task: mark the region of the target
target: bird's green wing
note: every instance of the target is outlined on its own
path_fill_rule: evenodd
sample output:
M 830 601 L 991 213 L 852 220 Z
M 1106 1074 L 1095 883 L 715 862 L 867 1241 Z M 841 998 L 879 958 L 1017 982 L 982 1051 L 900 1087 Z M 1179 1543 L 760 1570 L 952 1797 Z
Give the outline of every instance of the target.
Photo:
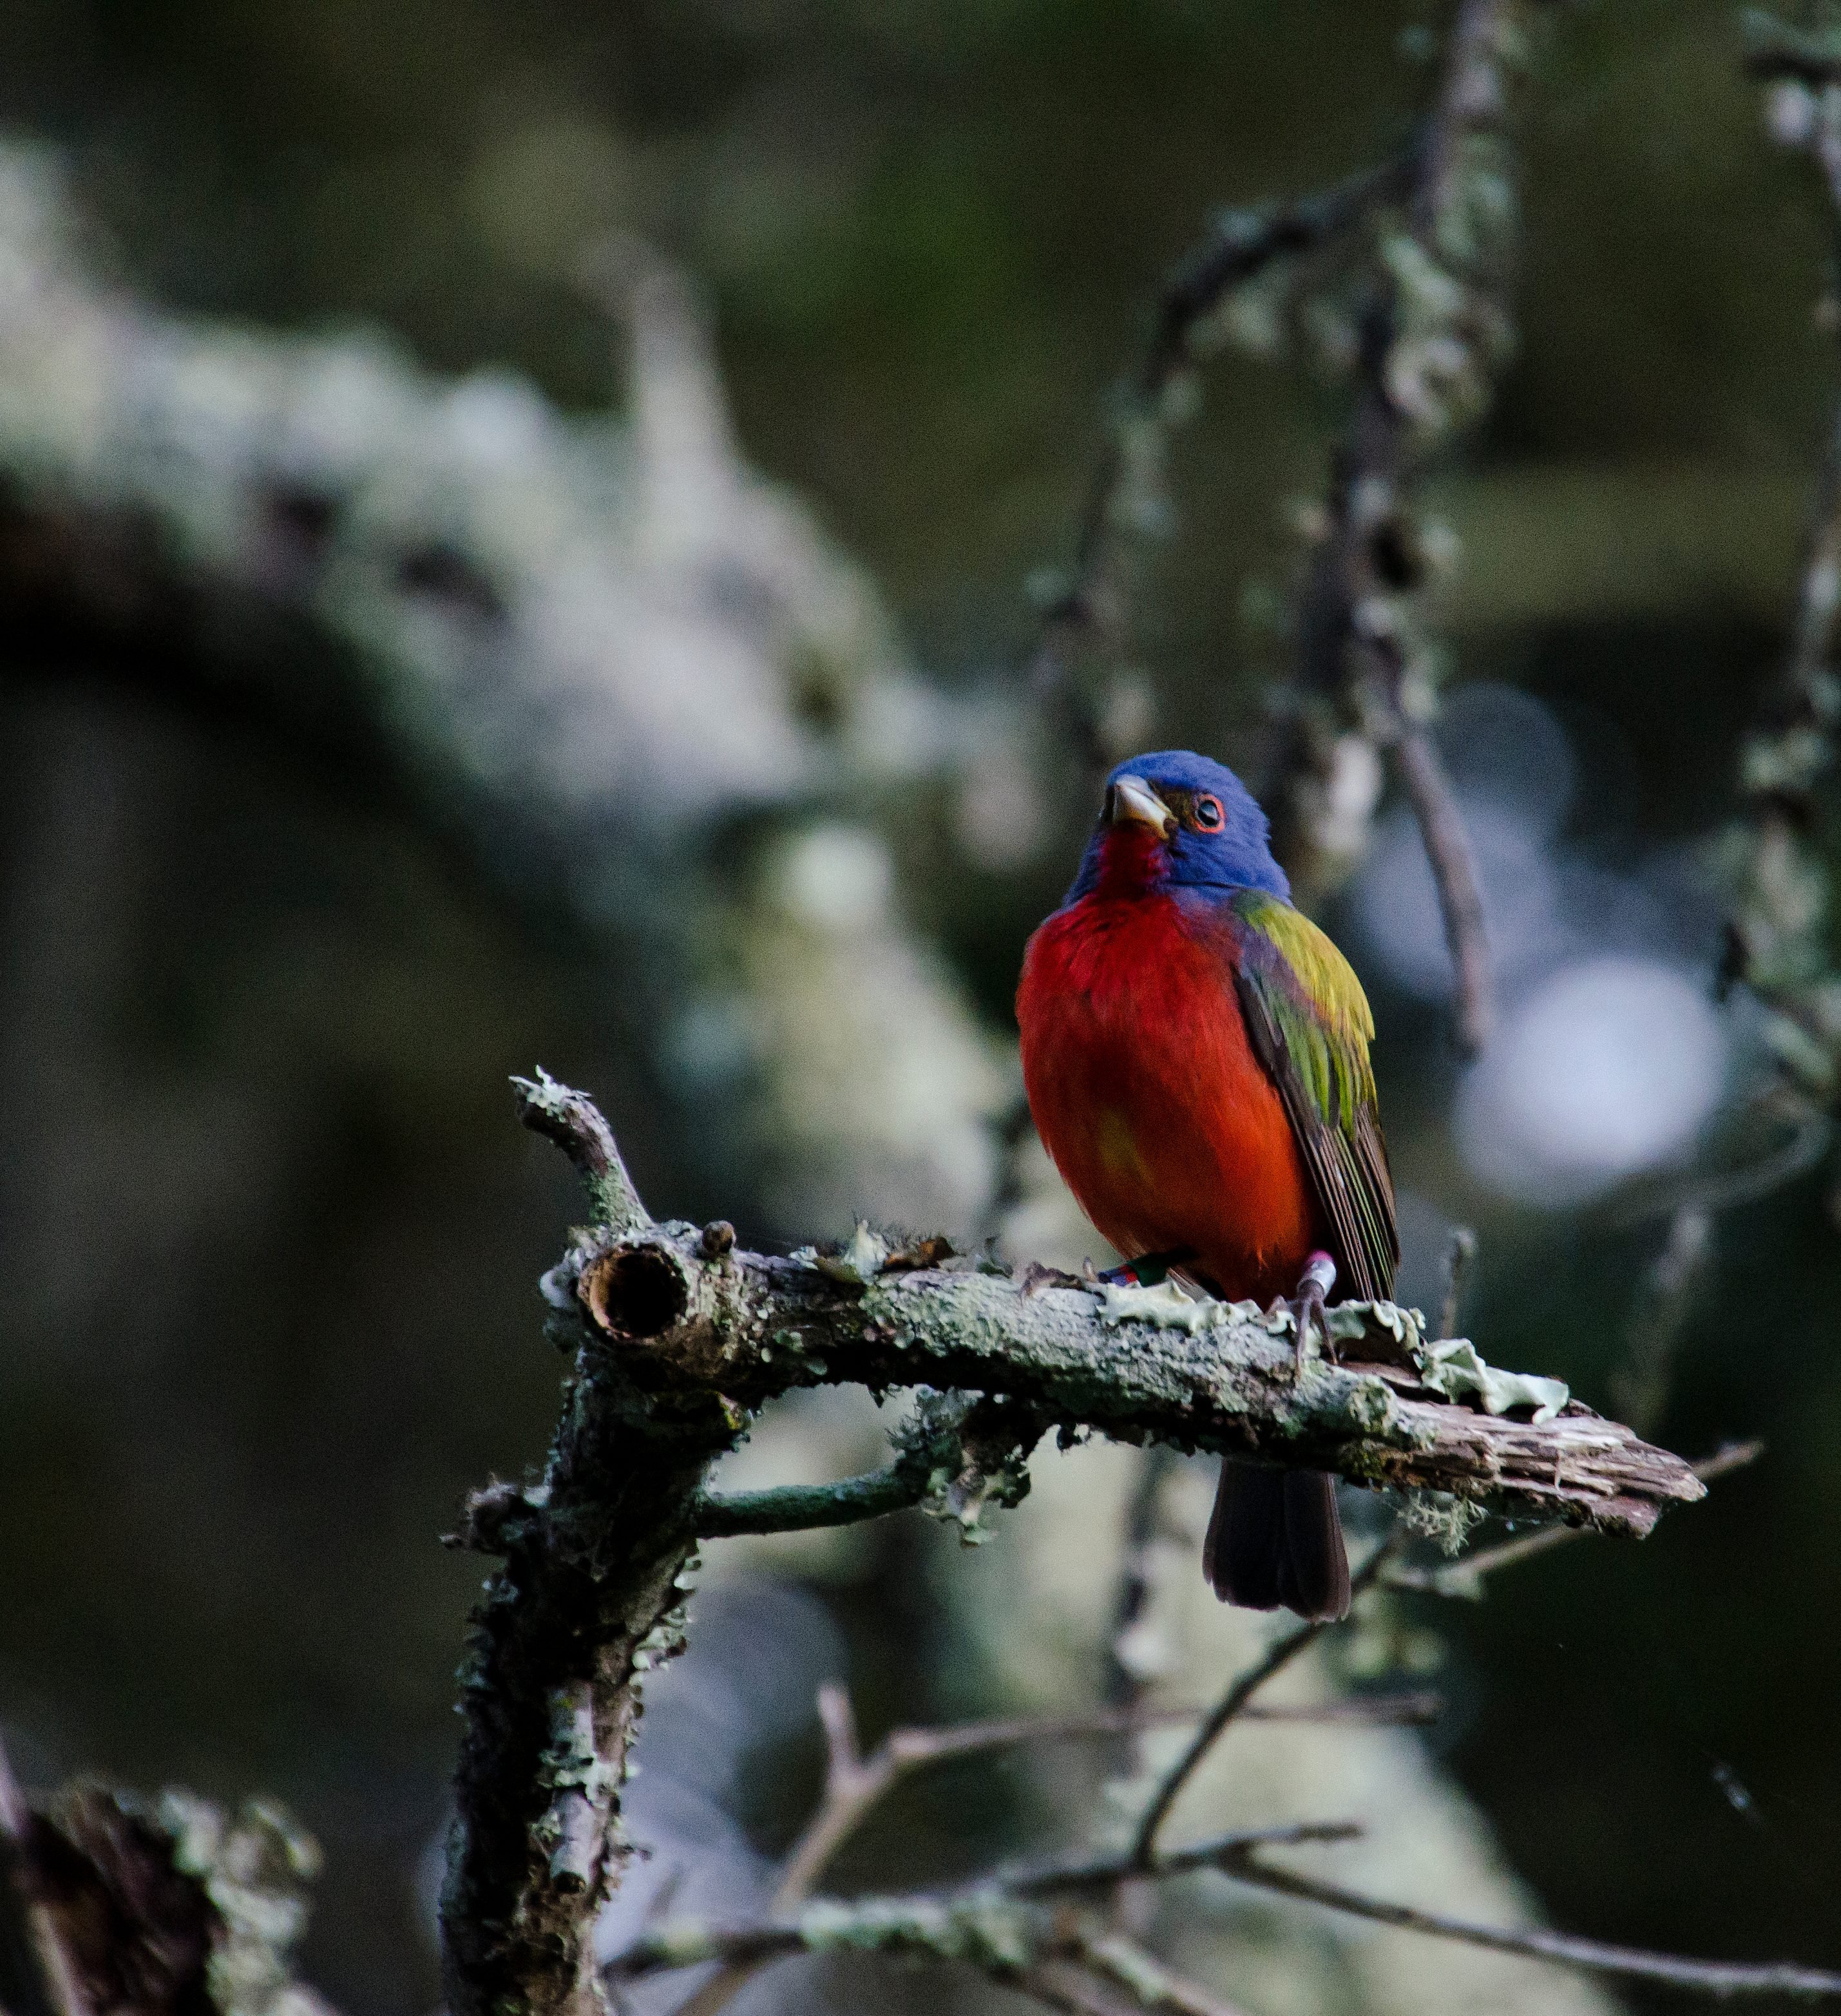
M 1262 892 L 1248 891 L 1235 898 L 1232 908 L 1240 928 L 1234 974 L 1241 1003 L 1256 1053 L 1280 1091 L 1318 1201 L 1335 1236 L 1347 1294 L 1370 1301 L 1390 1298 L 1399 1258 L 1394 1195 L 1385 1147 L 1380 1129 L 1369 1047 L 1374 1031 L 1371 1009 L 1354 970 L 1328 936 L 1292 905 Z

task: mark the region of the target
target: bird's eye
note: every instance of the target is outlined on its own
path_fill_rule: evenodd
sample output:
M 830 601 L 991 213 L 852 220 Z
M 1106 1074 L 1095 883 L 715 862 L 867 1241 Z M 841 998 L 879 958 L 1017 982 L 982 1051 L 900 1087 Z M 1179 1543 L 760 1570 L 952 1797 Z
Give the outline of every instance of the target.
M 1216 831 L 1222 827 L 1224 818 L 1223 810 L 1220 800 L 1211 795 L 1205 795 L 1196 800 L 1193 809 L 1193 817 L 1197 827 L 1205 831 Z

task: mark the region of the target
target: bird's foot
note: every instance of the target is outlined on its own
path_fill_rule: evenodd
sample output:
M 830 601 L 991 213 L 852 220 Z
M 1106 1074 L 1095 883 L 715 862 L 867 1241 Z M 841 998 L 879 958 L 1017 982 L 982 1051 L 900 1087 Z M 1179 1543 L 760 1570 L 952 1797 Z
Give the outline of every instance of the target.
M 1194 1257 L 1191 1249 L 1185 1247 L 1144 1255 L 1115 1267 L 1099 1272 L 1095 1277 L 1099 1282 L 1110 1285 L 1155 1287 L 1164 1282 L 1173 1268 Z
M 1319 1250 L 1310 1254 L 1288 1306 L 1294 1320 L 1295 1342 L 1295 1370 L 1297 1379 L 1302 1377 L 1310 1325 L 1314 1319 L 1322 1334 L 1325 1355 L 1334 1363 L 1336 1355 L 1326 1315 L 1327 1296 L 1334 1288 L 1338 1275 L 1336 1263 L 1328 1252 Z

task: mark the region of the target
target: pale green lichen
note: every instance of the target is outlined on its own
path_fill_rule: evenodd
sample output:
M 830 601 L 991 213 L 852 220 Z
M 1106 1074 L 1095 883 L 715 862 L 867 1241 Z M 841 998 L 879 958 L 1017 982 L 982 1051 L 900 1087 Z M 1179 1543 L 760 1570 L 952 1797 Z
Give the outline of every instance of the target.
M 1427 1327 L 1421 1311 L 1386 1300 L 1372 1301 L 1356 1300 L 1336 1303 L 1318 1312 L 1312 1320 L 1311 1341 L 1313 1345 L 1321 1337 L 1319 1325 L 1327 1326 L 1332 1345 L 1377 1342 L 1382 1335 L 1391 1339 L 1403 1357 L 1410 1358 L 1423 1347 Z M 1295 1332 L 1295 1314 L 1290 1306 L 1282 1304 L 1257 1319 L 1266 1327 L 1281 1334 Z M 1234 1305 L 1236 1309 L 1249 1305 Z
M 654 1921 L 647 1931 L 646 1942 L 648 1954 L 654 1956 L 661 1969 L 670 1969 L 695 1964 L 712 1957 L 711 1929 L 703 1920 L 687 1919 Z
M 1127 1990 L 1147 2009 L 1154 2009 L 1168 2002 L 1174 1978 L 1142 1947 L 1124 1939 L 1108 1938 L 1096 1941 L 1089 1950 L 1091 1961 L 1107 1978 Z
M 1191 1294 L 1172 1277 L 1151 1287 L 1111 1282 L 1103 1284 L 1098 1314 L 1104 1323 L 1144 1322 L 1159 1328 L 1180 1330 L 1193 1334 L 1231 1321 L 1263 1322 L 1266 1319 L 1258 1304 L 1252 1301 L 1227 1302 L 1208 1296 Z
M 1190 1292 L 1176 1279 L 1169 1278 L 1151 1287 L 1108 1282 L 1102 1288 L 1098 1312 L 1103 1323 L 1140 1322 L 1194 1334 L 1233 1323 L 1252 1324 L 1278 1336 L 1295 1334 L 1297 1321 L 1292 1308 L 1281 1302 L 1266 1310 L 1250 1299 L 1230 1301 Z M 1349 1301 L 1331 1305 L 1313 1319 L 1312 1342 L 1321 1338 L 1320 1325 L 1327 1325 L 1332 1343 L 1338 1345 L 1375 1340 L 1378 1332 L 1391 1338 L 1404 1356 L 1420 1350 L 1425 1337 L 1425 1319 L 1420 1311 L 1389 1301 Z
M 683 1653 L 687 1645 L 687 1615 L 682 1608 L 674 1611 L 648 1632 L 635 1648 L 632 1662 L 636 1671 L 650 1671 Z
M 324 2006 L 290 1978 L 289 1955 L 305 1930 L 308 1910 L 306 1887 L 319 1873 L 322 1859 L 317 1844 L 276 1803 L 260 1798 L 246 1802 L 232 1823 L 213 1804 L 182 1791 L 169 1788 L 157 1802 L 158 1823 L 171 1838 L 174 1866 L 200 1885 L 219 1915 L 221 1927 L 214 1939 L 207 1971 L 212 2003 L 221 2016 L 294 2016 Z
M 1036 1913 L 995 1890 L 972 1892 L 946 1899 L 888 1898 L 852 1903 L 821 1899 L 807 1906 L 799 1916 L 798 1929 L 803 1944 L 813 1951 L 870 1950 L 934 1959 L 961 1960 L 1003 1973 L 1026 1966 L 1032 1955 Z
M 1361 1435 L 1378 1438 L 1385 1435 L 1396 1424 L 1397 1411 L 1392 1395 L 1385 1381 L 1375 1375 L 1367 1373 L 1356 1381 L 1344 1402 L 1345 1417 L 1353 1428 Z
M 1029 1494 L 1030 1479 L 1026 1456 L 1018 1449 L 989 1474 L 968 1467 L 957 1472 L 938 1469 L 932 1473 L 921 1507 L 931 1515 L 954 1528 L 963 1546 L 982 1546 L 996 1536 L 990 1514 L 998 1508 L 1014 1508 Z
M 798 1249 L 792 1258 L 834 1280 L 852 1285 L 868 1286 L 877 1278 L 892 1251 L 888 1243 L 864 1220 L 858 1220 L 850 1240 L 838 1254 L 825 1253 L 809 1246 Z
M 539 1783 L 555 1791 L 578 1790 L 595 1805 L 603 1805 L 615 1779 L 614 1769 L 601 1757 L 595 1742 L 592 1701 L 588 1687 L 553 1690 L 548 1702 L 551 1737 L 541 1755 L 536 1776 Z M 647 1670 L 655 1661 L 636 1656 L 634 1665 L 642 1671 Z
M 1405 1494 L 1402 1517 L 1409 1530 L 1433 1539 L 1447 1557 L 1456 1557 L 1461 1551 L 1472 1531 L 1488 1516 L 1484 1507 L 1450 1492 L 1415 1490 Z
M 1475 1396 L 1489 1414 L 1499 1415 L 1520 1406 L 1533 1408 L 1533 1421 L 1539 1425 L 1553 1419 L 1570 1401 L 1569 1388 L 1564 1382 L 1550 1377 L 1508 1372 L 1487 1365 L 1468 1339 L 1450 1339 L 1425 1345 L 1421 1355 L 1421 1377 L 1425 1384 L 1453 1401 Z
M 1377 1328 L 1385 1331 L 1407 1352 L 1420 1349 L 1426 1337 L 1426 1319 L 1420 1310 L 1384 1300 L 1369 1302 L 1348 1302 L 1338 1305 L 1328 1312 L 1332 1337 L 1341 1341 L 1345 1337 L 1352 1340 L 1371 1335 Z

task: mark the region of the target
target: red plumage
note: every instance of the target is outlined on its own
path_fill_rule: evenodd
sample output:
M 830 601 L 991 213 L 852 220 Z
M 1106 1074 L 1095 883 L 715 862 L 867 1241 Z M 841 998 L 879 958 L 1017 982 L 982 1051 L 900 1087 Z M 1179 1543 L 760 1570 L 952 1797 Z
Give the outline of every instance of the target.
M 1017 1005 L 1026 1092 L 1044 1146 L 1097 1230 L 1126 1258 L 1187 1248 L 1197 1257 L 1184 1266 L 1230 1298 L 1269 1301 L 1292 1292 L 1309 1255 L 1330 1243 L 1281 1096 L 1252 1049 L 1234 986 L 1232 938 L 1168 894 L 1146 895 L 1136 862 L 1111 858 L 1096 889 L 1048 919 L 1029 941 Z M 1136 830 L 1111 836 L 1108 848 L 1140 845 Z
M 1164 751 L 1119 765 L 1108 779 L 1103 811 L 1068 901 L 1029 941 L 1017 999 L 1026 1091 L 1040 1138 L 1090 1219 L 1145 1279 L 1152 1260 L 1232 1299 L 1291 1297 L 1302 1326 L 1307 1266 L 1319 1305 L 1328 1280 L 1368 1299 L 1389 1294 L 1399 1258 L 1392 1193 L 1367 1055 L 1373 1021 L 1356 977 L 1328 938 L 1292 906 L 1260 809 L 1230 770 L 1188 751 Z M 1324 1474 L 1226 1460 L 1203 1555 L 1206 1579 L 1225 1600 L 1324 1619 L 1346 1614 L 1352 1590 L 1333 1481 Z

